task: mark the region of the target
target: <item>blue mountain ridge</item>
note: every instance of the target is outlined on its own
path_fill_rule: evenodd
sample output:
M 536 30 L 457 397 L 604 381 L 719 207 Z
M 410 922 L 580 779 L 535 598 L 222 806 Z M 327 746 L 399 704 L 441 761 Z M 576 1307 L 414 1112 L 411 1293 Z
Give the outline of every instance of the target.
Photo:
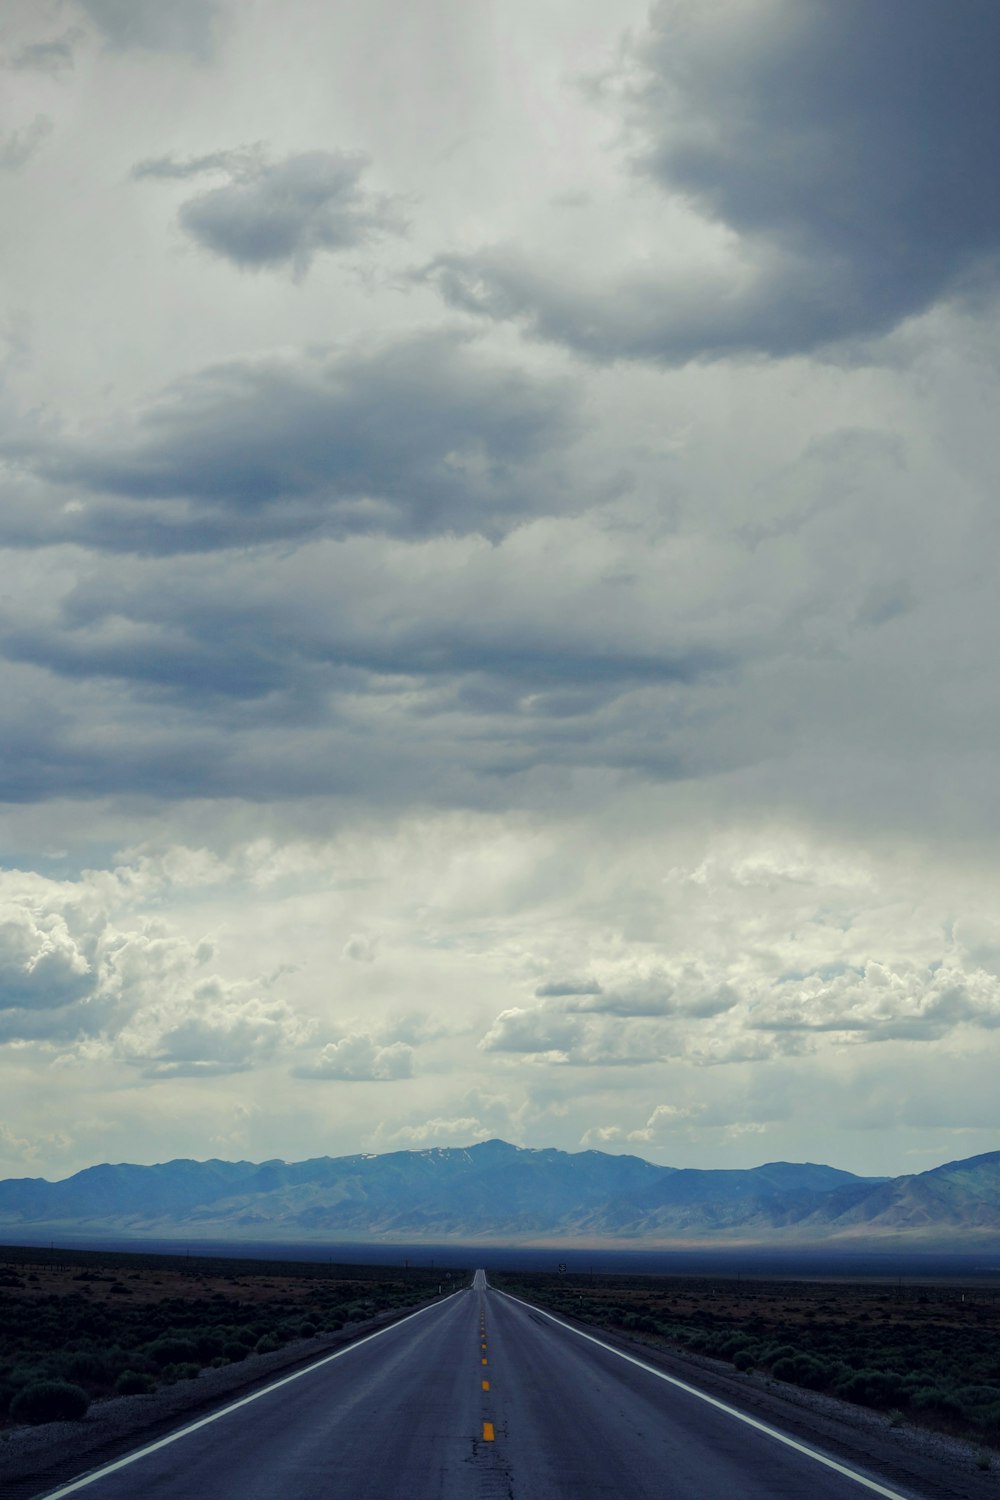
M 822 1164 L 774 1162 L 750 1169 L 680 1169 L 651 1163 L 632 1155 L 522 1148 L 493 1139 L 466 1147 L 314 1158 L 295 1163 L 174 1160 L 156 1165 L 100 1164 L 57 1182 L 34 1178 L 0 1180 L 0 1228 L 54 1230 L 215 1238 L 438 1239 L 645 1243 L 733 1241 L 766 1243 L 886 1236 L 951 1239 L 960 1234 L 1000 1234 L 1000 1151 L 948 1164 L 920 1174 L 889 1179 L 860 1177 Z

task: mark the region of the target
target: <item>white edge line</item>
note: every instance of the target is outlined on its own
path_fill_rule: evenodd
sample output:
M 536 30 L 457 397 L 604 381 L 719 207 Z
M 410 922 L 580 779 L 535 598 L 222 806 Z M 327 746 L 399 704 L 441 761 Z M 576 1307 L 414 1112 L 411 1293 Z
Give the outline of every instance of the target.
M 829 1457 L 695 1387 L 658 1369 L 642 1360 L 624 1352 L 596 1337 L 570 1325 L 544 1309 L 506 1292 L 498 1293 L 533 1311 L 537 1312 L 559 1326 L 695 1397 L 805 1456 L 848 1478 L 887 1500 L 913 1500 L 872 1480 Z
M 343 1357 L 370 1341 L 394 1330 L 411 1320 L 439 1307 L 468 1288 L 461 1289 L 353 1342 L 303 1368 L 293 1372 L 162 1438 L 42 1496 L 36 1500 L 60 1500 L 169 1445 L 335 1360 Z

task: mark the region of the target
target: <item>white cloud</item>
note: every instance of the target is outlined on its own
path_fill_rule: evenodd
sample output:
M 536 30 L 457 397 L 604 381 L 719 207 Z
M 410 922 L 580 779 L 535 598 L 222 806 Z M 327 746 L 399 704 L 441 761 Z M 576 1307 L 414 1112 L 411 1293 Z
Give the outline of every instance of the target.
M 286 1004 L 246 994 L 244 985 L 227 985 L 216 978 L 197 982 L 189 999 L 175 1007 L 173 1015 L 140 1016 L 123 1032 L 118 1045 L 131 1064 L 141 1067 L 148 1077 L 159 1079 L 181 1076 L 206 1076 L 245 1071 L 270 1063 L 306 1040 L 310 1031 Z
M 410 1078 L 412 1071 L 413 1048 L 402 1041 L 379 1045 L 368 1033 L 353 1033 L 323 1047 L 314 1062 L 301 1065 L 295 1070 L 298 1077 L 349 1082 L 389 1082 Z
M 583 1027 L 577 1019 L 558 1012 L 551 1012 L 541 1007 L 529 1009 L 515 1007 L 500 1013 L 479 1044 L 483 1051 L 549 1055 L 564 1058 L 583 1034 Z
M 64 917 L 48 912 L 40 920 L 25 906 L 8 901 L 0 911 L 0 1007 L 7 1009 L 37 1007 L 41 1009 L 60 1008 L 78 999 L 94 986 L 91 964 L 70 933 Z
M 417 1124 L 401 1126 L 384 1137 L 384 1144 L 391 1147 L 395 1145 L 405 1149 L 417 1149 L 432 1144 L 436 1145 L 465 1146 L 489 1138 L 489 1133 L 477 1118 L 473 1117 L 433 1118 Z

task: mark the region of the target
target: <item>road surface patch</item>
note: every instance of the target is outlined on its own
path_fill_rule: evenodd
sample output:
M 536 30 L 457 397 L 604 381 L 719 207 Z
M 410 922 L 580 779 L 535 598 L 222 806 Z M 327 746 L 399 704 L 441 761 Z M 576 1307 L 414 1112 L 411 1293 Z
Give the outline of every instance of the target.
M 827 1467 L 887 1500 L 908 1500 L 905 1496 L 869 1478 L 730 1405 L 634 1356 L 619 1349 L 510 1293 L 500 1292 L 501 1296 L 507 1297 L 568 1331 L 665 1382 L 689 1394 L 820 1464 Z
M 40 1500 L 60 1500 L 133 1463 L 171 1444 L 292 1382 L 305 1376 L 335 1360 L 342 1358 L 369 1342 L 397 1329 L 404 1323 L 442 1306 L 444 1302 L 462 1293 L 456 1291 L 440 1301 L 432 1303 L 383 1328 L 365 1336 L 326 1356 L 269 1384 L 174 1432 L 86 1475 L 80 1477 L 40 1498 Z

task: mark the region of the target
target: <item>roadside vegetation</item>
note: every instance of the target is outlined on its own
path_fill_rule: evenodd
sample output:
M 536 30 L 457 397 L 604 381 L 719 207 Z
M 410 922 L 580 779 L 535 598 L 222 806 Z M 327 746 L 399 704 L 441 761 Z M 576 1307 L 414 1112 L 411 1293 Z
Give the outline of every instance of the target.
M 143 1394 L 179 1380 L 192 1379 L 206 1366 L 222 1366 L 419 1304 L 461 1283 L 466 1273 L 426 1269 L 97 1252 L 0 1248 L 0 1426 L 81 1418 L 93 1399 L 116 1394 Z
M 811 1389 L 884 1412 L 892 1426 L 907 1421 L 936 1428 L 992 1447 L 1000 1444 L 1000 1286 L 995 1281 L 961 1285 L 947 1282 L 777 1282 L 764 1280 L 493 1273 L 493 1284 L 553 1310 L 651 1344 L 685 1350 L 727 1361 L 739 1372 L 757 1371 L 772 1380 Z

